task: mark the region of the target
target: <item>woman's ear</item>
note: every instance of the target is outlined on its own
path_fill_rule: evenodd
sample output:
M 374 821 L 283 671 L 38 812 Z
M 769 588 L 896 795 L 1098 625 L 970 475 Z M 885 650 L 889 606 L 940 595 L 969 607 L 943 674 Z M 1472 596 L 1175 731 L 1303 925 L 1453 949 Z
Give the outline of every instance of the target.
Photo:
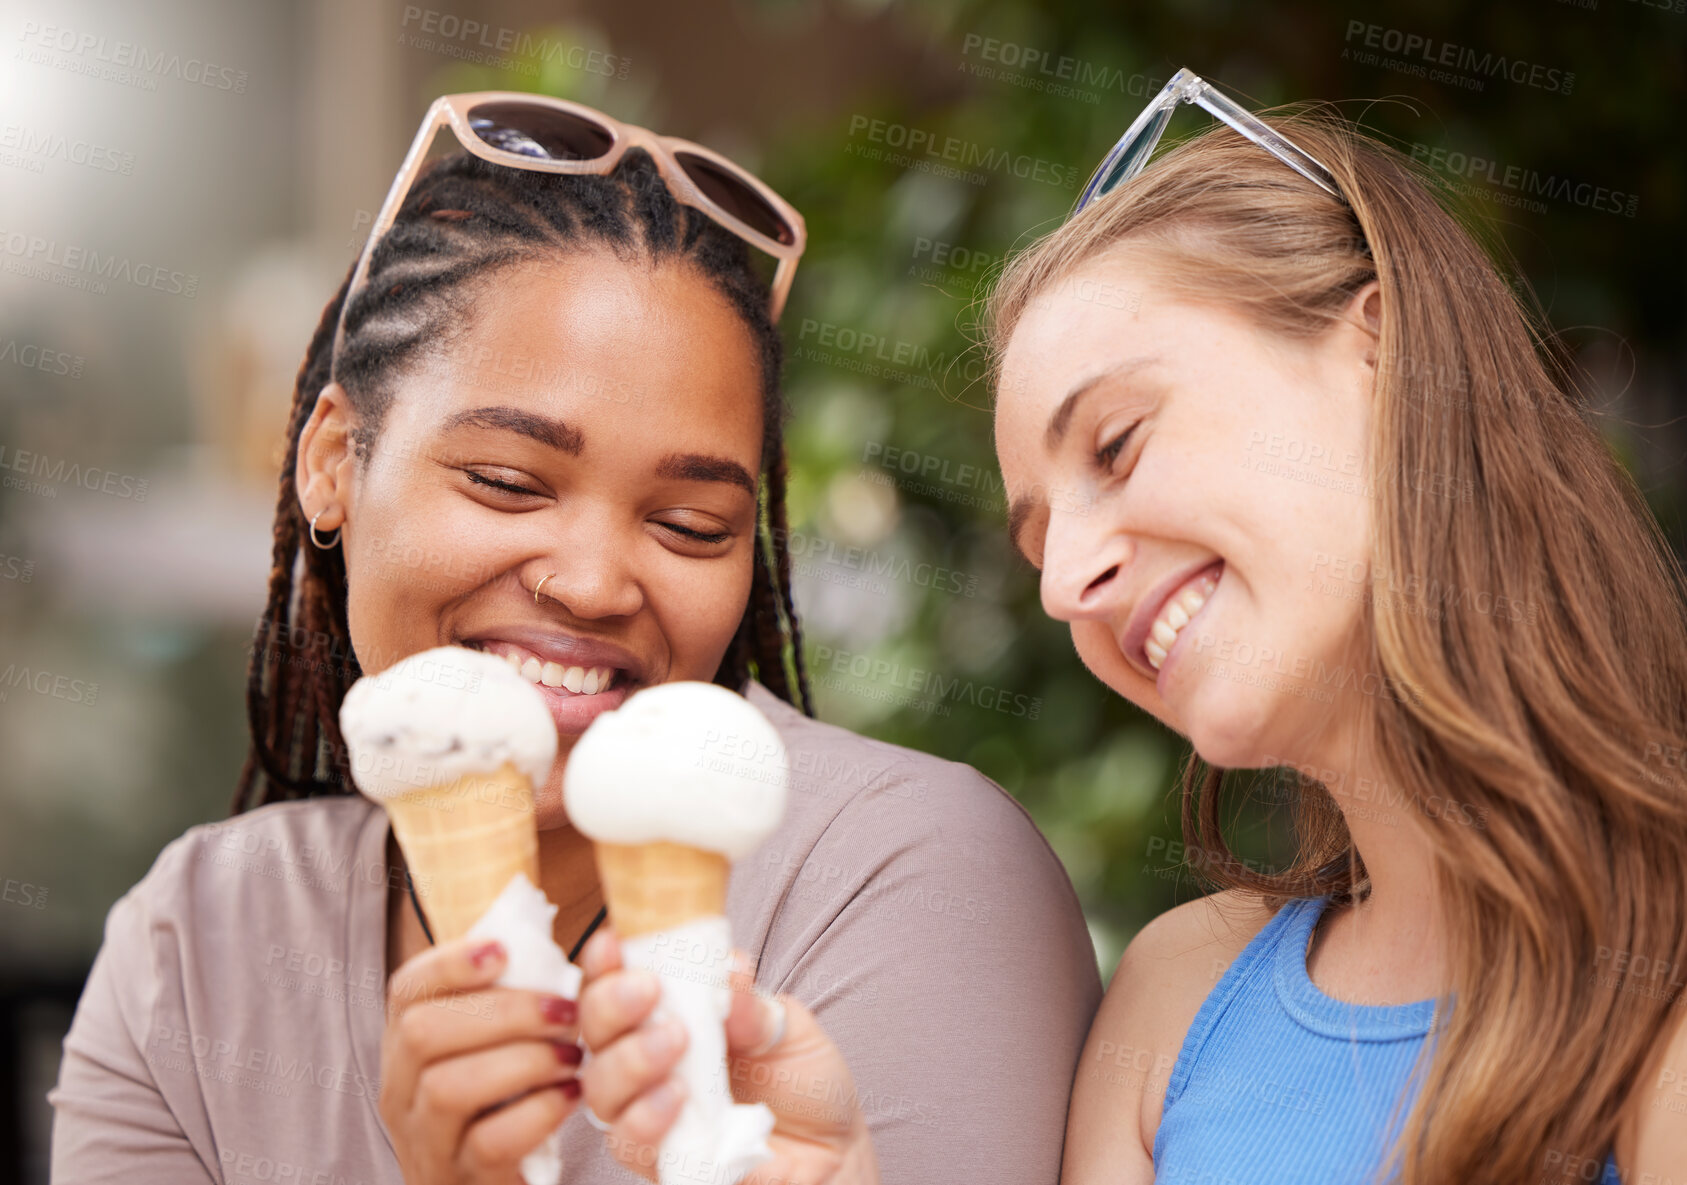
M 309 419 L 301 432 L 295 467 L 294 481 L 301 508 L 307 520 L 316 519 L 319 531 L 329 532 L 344 525 L 349 516 L 355 485 L 355 416 L 346 392 L 337 382 L 331 382 L 320 392 Z
M 1365 365 L 1374 372 L 1380 335 L 1381 298 L 1379 281 L 1373 280 L 1368 282 L 1355 292 L 1343 314 L 1343 320 L 1363 332 L 1370 342 L 1364 360 Z

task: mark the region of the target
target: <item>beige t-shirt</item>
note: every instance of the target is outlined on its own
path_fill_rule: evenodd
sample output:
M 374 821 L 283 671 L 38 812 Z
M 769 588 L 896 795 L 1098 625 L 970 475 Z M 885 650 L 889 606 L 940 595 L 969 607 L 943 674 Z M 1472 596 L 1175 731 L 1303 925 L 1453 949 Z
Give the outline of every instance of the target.
M 748 695 L 781 732 L 794 773 L 786 818 L 772 839 L 734 867 L 728 909 L 736 943 L 757 959 L 757 983 L 807 1003 L 847 1056 L 887 1182 L 1028 1185 L 1057 1182 L 1069 1086 L 1101 991 L 1093 949 L 1067 875 L 1020 805 L 975 770 L 809 720 L 756 684 Z M 387 815 L 367 799 L 349 795 L 278 804 L 193 829 L 165 849 L 145 878 L 111 908 L 100 950 L 64 1044 L 52 1142 L 52 1178 L 67 1185 L 399 1185 L 402 1177 L 377 1107 L 386 979 Z M 563 1183 L 621 1185 L 633 1178 L 604 1152 L 604 1138 L 577 1113 L 567 1122 Z

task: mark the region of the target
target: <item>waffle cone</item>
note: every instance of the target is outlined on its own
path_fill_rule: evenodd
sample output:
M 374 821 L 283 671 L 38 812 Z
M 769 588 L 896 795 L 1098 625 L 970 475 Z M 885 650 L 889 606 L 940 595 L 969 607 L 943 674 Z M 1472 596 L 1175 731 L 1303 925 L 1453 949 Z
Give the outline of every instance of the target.
M 516 872 L 524 872 L 532 883 L 538 884 L 538 859 L 532 788 L 527 776 L 507 763 L 495 772 L 466 775 L 454 781 L 388 800 L 384 803 L 436 942 L 446 942 L 465 934 L 499 895 Z
M 721 853 L 666 842 L 626 845 L 598 842 L 594 847 L 611 923 L 621 938 L 669 929 L 701 917 L 724 915 L 730 863 Z

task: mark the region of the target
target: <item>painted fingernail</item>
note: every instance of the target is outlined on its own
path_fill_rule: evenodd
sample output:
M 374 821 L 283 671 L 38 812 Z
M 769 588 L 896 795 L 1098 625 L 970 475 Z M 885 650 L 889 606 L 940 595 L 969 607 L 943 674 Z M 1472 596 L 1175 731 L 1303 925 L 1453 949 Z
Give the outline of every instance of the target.
M 571 1025 L 577 1022 L 578 1014 L 578 1006 L 575 1001 L 558 996 L 546 996 L 541 1003 L 541 1011 L 544 1018 L 548 1023 L 558 1025 Z
M 576 1100 L 580 1097 L 582 1088 L 578 1080 L 574 1079 L 569 1079 L 559 1084 L 563 1094 L 567 1098 L 571 1100 Z
M 502 943 L 496 940 L 490 940 L 471 949 L 470 956 L 472 964 L 477 968 L 483 968 L 487 962 L 503 960 L 504 950 Z
M 577 1044 L 570 1042 L 554 1042 L 553 1045 L 558 1061 L 564 1065 L 577 1066 L 581 1063 L 583 1055 L 581 1048 Z

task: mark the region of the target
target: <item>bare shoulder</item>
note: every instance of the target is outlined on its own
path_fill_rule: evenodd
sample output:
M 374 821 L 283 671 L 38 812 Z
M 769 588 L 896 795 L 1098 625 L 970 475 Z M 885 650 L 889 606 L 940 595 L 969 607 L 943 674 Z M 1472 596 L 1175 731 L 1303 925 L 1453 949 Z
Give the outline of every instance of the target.
M 1189 1021 L 1230 964 L 1273 916 L 1273 911 L 1256 897 L 1228 890 L 1187 902 L 1155 918 L 1136 935 L 1122 956 L 1107 996 L 1110 1003 L 1117 994 L 1126 1002 L 1136 1001 L 1160 1010 L 1191 995 L 1195 1006 L 1189 1009 Z
M 1202 1004 L 1229 966 L 1272 917 L 1273 911 L 1256 898 L 1236 892 L 1223 892 L 1185 903 L 1157 917 L 1138 933 L 1123 954 L 1090 1033 L 1075 1084 L 1068 1128 L 1063 1183 L 1153 1181 L 1151 1152 L 1169 1080 L 1187 1032 Z

